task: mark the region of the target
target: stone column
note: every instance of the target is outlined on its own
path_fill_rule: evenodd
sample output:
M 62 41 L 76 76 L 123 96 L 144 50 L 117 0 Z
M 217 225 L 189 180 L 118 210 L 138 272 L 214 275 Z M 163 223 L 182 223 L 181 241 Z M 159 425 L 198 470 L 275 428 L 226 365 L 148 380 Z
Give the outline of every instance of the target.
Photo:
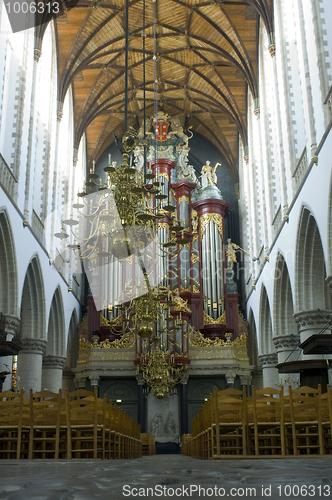
M 180 436 L 181 436 L 188 433 L 188 411 L 187 390 L 187 379 L 186 379 L 181 382 L 181 429 Z
M 295 321 L 298 325 L 300 336 L 300 341 L 301 343 L 311 336 L 311 335 L 318 334 L 323 330 L 332 319 L 332 311 L 328 310 L 320 309 L 314 309 L 316 310 L 311 310 L 299 312 L 294 314 Z M 321 355 L 302 355 L 300 359 L 321 359 Z M 330 328 L 325 332 L 330 334 Z M 326 359 L 330 358 L 330 356 L 324 357 Z
M 299 335 L 286 335 L 282 336 L 278 336 L 273 338 L 274 345 L 277 351 L 278 360 L 278 364 L 281 363 L 298 360 L 301 355 L 301 349 L 299 349 L 300 338 Z M 288 385 L 291 385 L 293 389 L 299 385 L 298 382 L 300 375 L 299 373 L 294 373 L 290 374 L 284 373 L 279 375 L 279 383 L 284 385 L 284 393 L 287 394 L 288 392 Z
M 262 367 L 263 375 L 263 387 L 270 387 L 275 388 L 279 378 L 278 370 L 275 366 L 278 362 L 278 357 L 276 353 L 266 354 L 259 355 L 259 359 L 261 363 Z
M 64 367 L 62 374 L 62 389 L 64 392 L 66 388 L 67 389 L 69 393 L 75 390 L 75 385 L 74 378 L 75 376 L 73 372 L 68 368 Z
M 62 386 L 62 373 L 66 358 L 59 356 L 48 355 L 43 357 L 42 370 L 42 389 L 46 389 L 53 392 L 59 392 L 59 390 Z
M 34 392 L 42 390 L 41 389 L 42 369 L 43 355 L 46 349 L 47 340 L 24 338 L 22 341 L 22 349 L 18 356 L 18 362 L 17 377 L 20 377 L 17 384 L 18 389 L 24 388 L 25 394 L 28 395 L 31 388 L 32 388 Z
M 10 342 L 13 340 L 19 341 L 18 337 L 17 339 L 20 323 L 20 318 L 12 315 L 6 314 L 8 315 L 1 314 L 0 323 L 0 337 L 4 340 Z M 12 378 L 12 374 L 13 356 L 4 356 L 0 358 L 0 372 L 9 372 L 8 375 L 4 375 L 3 380 L 2 391 L 11 390 Z
M 227 385 L 227 388 L 231 388 L 234 387 L 235 377 L 236 379 L 236 373 L 231 371 L 227 371 L 225 374 L 226 381 Z

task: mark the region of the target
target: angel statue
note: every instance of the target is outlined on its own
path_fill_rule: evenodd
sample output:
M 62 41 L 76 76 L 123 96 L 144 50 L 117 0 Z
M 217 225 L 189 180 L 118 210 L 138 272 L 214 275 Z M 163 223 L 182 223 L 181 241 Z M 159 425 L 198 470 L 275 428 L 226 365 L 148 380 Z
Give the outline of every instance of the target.
M 217 167 L 221 165 L 220 163 L 216 163 L 214 167 L 211 166 L 209 160 L 207 160 L 205 166 L 204 164 L 201 171 L 202 185 L 203 190 L 205 187 L 212 186 L 216 186 L 217 184 L 217 178 L 216 171 Z
M 233 271 L 234 263 L 236 263 L 237 262 L 236 253 L 235 253 L 237 249 L 242 251 L 247 254 L 249 253 L 236 244 L 232 242 L 230 238 L 227 238 L 227 243 L 225 247 L 226 255 L 226 272 Z

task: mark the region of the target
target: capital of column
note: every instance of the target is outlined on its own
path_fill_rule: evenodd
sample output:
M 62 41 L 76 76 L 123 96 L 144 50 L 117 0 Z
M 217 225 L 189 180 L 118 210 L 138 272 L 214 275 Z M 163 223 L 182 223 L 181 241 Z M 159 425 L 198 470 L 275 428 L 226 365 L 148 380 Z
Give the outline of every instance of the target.
M 59 356 L 58 356 L 47 355 L 43 357 L 43 362 L 42 364 L 43 368 L 54 368 L 63 369 L 63 368 L 65 364 L 66 358 Z
M 96 374 L 91 374 L 90 376 L 89 374 L 89 379 L 91 383 L 91 384 L 93 387 L 97 387 L 99 386 L 100 376 Z
M 38 63 L 40 59 L 41 55 L 42 54 L 41 49 L 37 48 L 34 48 L 34 60 Z
M 299 335 L 291 335 L 277 336 L 272 339 L 274 343 L 275 347 L 277 351 L 288 349 L 292 349 L 300 345 L 300 339 Z
M 46 349 L 47 341 L 42 339 L 24 338 L 22 340 L 21 338 L 22 344 L 22 351 L 20 351 L 26 353 L 39 354 L 44 354 Z
M 278 358 L 276 353 L 271 353 L 273 354 L 263 354 L 258 356 L 261 364 L 262 368 L 273 367 L 278 363 Z
M 252 380 L 252 376 L 250 375 L 240 375 L 241 386 L 246 386 L 251 385 Z
M 328 276 L 325 280 L 326 282 L 330 292 L 332 293 L 332 276 Z
M 13 315 L 0 313 L 0 334 L 3 333 L 3 336 L 7 339 L 5 340 L 10 340 L 15 336 L 18 334 L 20 323 L 21 321 L 19 317 Z M 7 338 L 7 335 L 9 335 L 10 339 Z
M 226 371 L 225 376 L 227 384 L 231 385 L 232 383 L 233 385 L 236 377 L 236 373 L 234 372 L 229 372 L 231 371 L 227 372 Z
M 314 310 L 302 311 L 294 314 L 294 318 L 299 327 L 300 330 L 305 330 L 315 328 L 315 329 L 322 328 L 328 323 L 332 320 L 332 311 L 328 310 L 320 309 L 316 309 Z

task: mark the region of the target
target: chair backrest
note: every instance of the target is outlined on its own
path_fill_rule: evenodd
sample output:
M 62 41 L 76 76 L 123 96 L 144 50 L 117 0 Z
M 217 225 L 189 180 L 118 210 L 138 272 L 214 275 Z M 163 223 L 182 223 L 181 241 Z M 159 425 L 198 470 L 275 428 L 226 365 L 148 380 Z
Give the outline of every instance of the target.
M 29 399 L 24 397 L 24 391 L 22 388 L 19 393 L 15 393 L 11 391 L 7 391 L 0 393 L 0 426 L 5 426 L 22 427 L 22 425 L 29 426 L 30 422 Z
M 223 391 L 217 391 L 216 387 L 214 387 L 213 403 L 214 407 L 214 421 L 216 424 L 225 423 L 242 423 L 246 421 L 246 390 L 244 386 L 241 392 L 237 389 L 229 388 Z
M 59 393 L 55 393 L 45 390 L 33 393 L 32 388 L 30 391 L 30 424 L 31 428 L 38 426 L 58 426 L 65 423 L 61 421 L 61 411 L 65 406 L 65 402 L 62 396 L 62 391 L 60 388 Z
M 87 391 L 80 389 L 70 393 L 66 392 L 66 409 L 68 426 L 89 425 L 97 425 L 98 421 L 98 389 L 95 388 L 94 392 Z
M 293 422 L 316 421 L 321 420 L 321 386 L 319 385 L 317 389 L 306 386 L 294 389 L 289 388 L 290 406 L 291 417 Z
M 278 422 L 283 421 L 283 386 L 279 389 L 269 387 L 262 389 L 256 390 L 254 386 L 252 388 L 252 404 L 254 423 L 265 422 Z

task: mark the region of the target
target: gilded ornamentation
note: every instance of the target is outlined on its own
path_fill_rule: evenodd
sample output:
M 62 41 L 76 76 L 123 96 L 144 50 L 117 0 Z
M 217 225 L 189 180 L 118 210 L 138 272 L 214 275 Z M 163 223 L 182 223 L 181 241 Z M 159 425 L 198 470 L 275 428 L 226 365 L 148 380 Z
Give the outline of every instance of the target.
M 201 237 L 203 238 L 206 228 L 210 222 L 211 220 L 217 225 L 218 231 L 222 238 L 223 234 L 223 219 L 221 215 L 220 214 L 212 213 L 207 213 L 209 214 L 205 214 L 200 217 L 201 231 Z
M 248 322 L 244 317 L 242 313 L 238 310 L 238 331 L 239 337 L 248 335 Z
M 193 287 L 193 293 L 200 293 L 200 291 L 198 287 L 194 284 Z
M 247 336 L 242 335 L 233 341 L 228 340 L 232 337 L 232 333 L 225 334 L 227 341 L 219 338 L 213 340 L 205 337 L 200 331 L 196 330 L 190 325 L 189 328 L 189 340 L 190 346 L 195 347 L 218 347 L 223 346 L 241 348 L 247 348 Z
M 186 300 L 186 301 L 179 296 L 180 295 L 175 295 L 173 300 L 175 304 L 173 310 L 177 311 L 190 312 L 190 313 L 192 312 L 188 305 L 187 306 L 188 300 Z
M 78 324 L 78 335 L 80 339 L 87 339 L 88 337 L 88 314 L 85 314 L 80 324 Z
M 169 228 L 169 224 L 165 222 L 159 222 L 157 227 L 159 228 L 157 229 L 164 229 L 168 230 Z
M 180 196 L 178 200 L 178 204 L 181 205 L 181 204 L 184 200 L 189 206 L 189 197 L 184 195 L 182 196 Z
M 197 232 L 198 228 L 198 219 L 197 212 L 196 210 L 192 210 L 191 216 L 192 222 L 192 228 L 193 232 Z
M 169 180 L 169 176 L 166 172 L 162 172 L 158 174 L 160 175 L 158 176 L 166 178 L 168 182 Z
M 100 313 L 100 326 L 110 326 L 110 322 Z
M 88 350 L 92 348 L 92 344 L 87 340 L 84 338 L 80 338 L 79 341 L 79 351 L 84 351 Z
M 135 344 L 135 334 L 132 332 L 128 332 L 124 334 L 120 337 L 120 338 L 113 341 L 109 341 L 108 339 L 99 343 L 96 347 L 97 349 L 128 348 L 133 348 Z
M 192 254 L 192 263 L 194 264 L 199 261 L 199 256 L 193 253 Z
M 226 311 L 224 311 L 224 312 L 219 318 L 215 319 L 214 319 L 204 312 L 203 315 L 204 315 L 203 322 L 204 320 L 204 325 L 219 324 L 226 324 Z

